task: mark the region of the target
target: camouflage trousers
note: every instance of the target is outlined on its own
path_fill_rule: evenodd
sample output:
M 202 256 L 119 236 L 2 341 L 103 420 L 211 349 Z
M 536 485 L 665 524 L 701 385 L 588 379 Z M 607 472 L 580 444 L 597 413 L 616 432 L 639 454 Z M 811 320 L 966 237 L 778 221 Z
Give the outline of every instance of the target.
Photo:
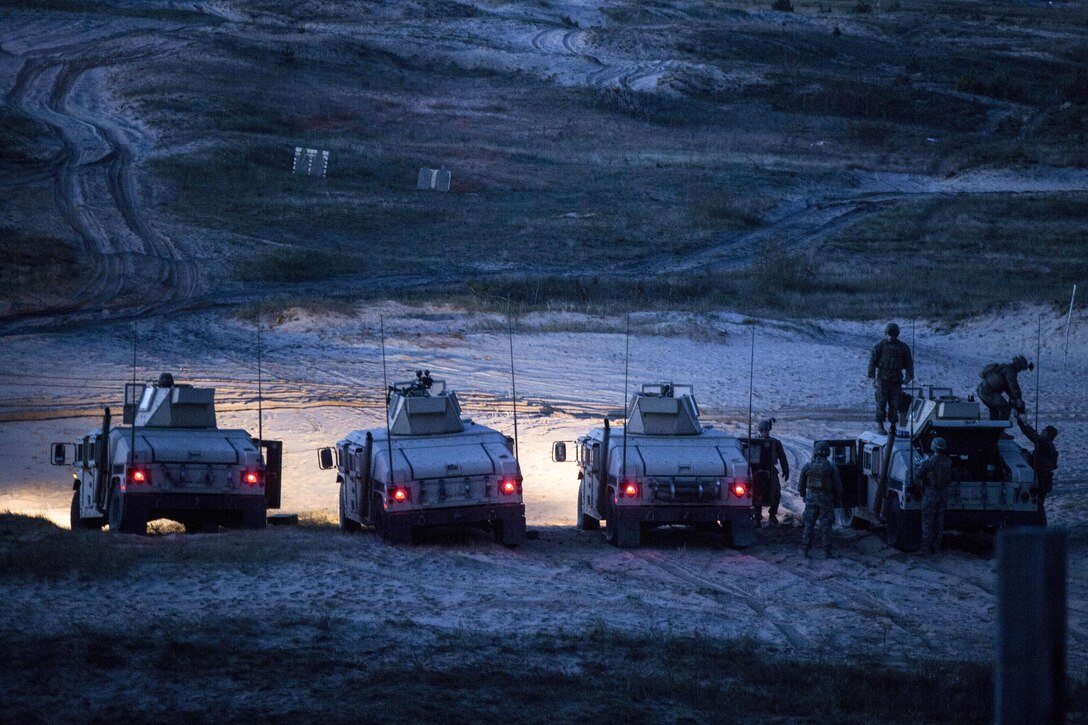
M 989 420 L 1009 420 L 1011 413 L 1013 407 L 1009 400 L 1000 392 L 995 392 L 983 383 L 981 383 L 976 390 L 978 397 L 989 410 Z
M 922 520 L 922 551 L 926 552 L 935 553 L 940 545 L 944 530 L 944 523 L 947 506 L 948 494 L 947 490 L 941 491 L 933 487 L 927 487 L 923 492 L 921 512 Z
M 902 383 L 900 379 L 882 380 L 878 377 L 875 390 L 876 412 L 876 422 L 882 422 L 886 420 L 894 426 L 898 423 L 899 402 L 902 394 Z
M 811 548 L 813 537 L 813 530 L 815 526 L 820 530 L 821 545 L 826 549 L 830 549 L 831 545 L 832 528 L 834 521 L 834 496 L 830 493 L 810 491 L 806 493 L 803 517 L 802 546 L 807 550 Z

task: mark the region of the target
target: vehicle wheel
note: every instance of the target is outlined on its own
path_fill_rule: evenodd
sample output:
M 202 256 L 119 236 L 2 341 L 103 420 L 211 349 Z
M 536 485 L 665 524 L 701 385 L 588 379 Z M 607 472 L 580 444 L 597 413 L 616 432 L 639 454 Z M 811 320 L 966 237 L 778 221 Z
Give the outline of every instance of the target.
M 84 518 L 80 516 L 80 505 L 81 489 L 77 488 L 73 493 L 73 495 L 70 512 L 70 525 L 72 531 L 85 530 L 100 530 L 105 523 L 103 517 L 92 517 Z
M 607 521 L 607 526 L 609 533 L 609 543 L 620 548 L 637 548 L 641 542 L 641 526 L 639 521 L 626 521 L 619 518 L 613 509 L 612 514 Z
M 579 488 L 577 507 L 577 514 L 576 525 L 579 530 L 599 530 L 601 521 L 584 513 L 583 494 L 584 482 Z
M 836 508 L 835 511 L 836 522 L 840 528 L 849 528 L 859 530 L 864 530 L 870 527 L 869 521 L 855 514 L 854 508 Z
M 218 523 L 208 517 L 198 514 L 187 518 L 182 522 L 187 534 L 218 533 Z
M 339 530 L 344 533 L 357 533 L 361 528 L 359 523 L 349 518 L 346 513 L 346 485 L 342 480 L 340 483 L 339 508 Z
M 119 484 L 114 484 L 111 489 L 108 507 L 108 520 L 110 533 L 141 534 L 146 534 L 146 520 L 140 520 L 139 515 L 128 509 L 125 504 L 125 495 L 120 489 Z
M 915 512 L 901 510 L 898 498 L 893 495 L 889 495 L 885 509 L 886 515 L 886 536 L 888 544 L 904 552 L 917 552 L 921 545 L 921 525 L 920 516 Z

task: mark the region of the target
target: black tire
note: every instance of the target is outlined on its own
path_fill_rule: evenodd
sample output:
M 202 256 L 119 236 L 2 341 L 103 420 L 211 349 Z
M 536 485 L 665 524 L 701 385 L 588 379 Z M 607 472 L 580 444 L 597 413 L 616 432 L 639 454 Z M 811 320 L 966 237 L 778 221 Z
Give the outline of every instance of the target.
M 361 525 L 347 516 L 346 508 L 346 484 L 341 480 L 339 488 L 339 530 L 343 533 L 351 534 L 360 531 Z
M 187 534 L 197 534 L 218 533 L 218 522 L 207 516 L 199 514 L 194 515 L 186 518 L 182 523 Z
M 885 507 L 886 525 L 886 539 L 888 544 L 901 551 L 908 552 L 917 552 L 921 546 L 921 519 L 917 512 L 901 510 L 898 497 L 890 494 Z
M 70 525 L 72 531 L 87 530 L 100 530 L 106 521 L 101 517 L 81 517 L 79 500 L 81 496 L 81 487 L 74 489 L 70 512 Z
M 870 528 L 870 522 L 862 517 L 856 515 L 853 508 L 836 508 L 835 513 L 836 523 L 842 528 L 849 528 L 857 530 L 866 530 Z
M 146 523 L 145 513 L 131 510 L 125 503 L 125 494 L 121 491 L 119 483 L 114 483 L 109 496 L 107 520 L 111 533 L 146 535 Z
M 600 529 L 600 520 L 584 513 L 583 494 L 584 482 L 579 487 L 578 495 L 576 527 L 580 530 L 595 531 Z

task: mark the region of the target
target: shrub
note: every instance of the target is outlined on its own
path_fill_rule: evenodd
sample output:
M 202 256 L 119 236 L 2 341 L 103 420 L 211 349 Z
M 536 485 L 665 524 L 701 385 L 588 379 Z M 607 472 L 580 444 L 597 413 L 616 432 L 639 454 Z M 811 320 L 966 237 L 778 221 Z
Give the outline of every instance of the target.
M 791 0 L 773 0 L 771 7 L 774 10 L 782 12 L 793 12 L 794 10 Z

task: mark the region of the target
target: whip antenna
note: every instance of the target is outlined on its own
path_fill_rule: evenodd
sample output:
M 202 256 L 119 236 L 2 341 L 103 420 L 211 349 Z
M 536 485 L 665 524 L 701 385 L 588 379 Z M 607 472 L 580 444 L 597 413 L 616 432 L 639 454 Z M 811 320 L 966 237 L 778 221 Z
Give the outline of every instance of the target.
M 623 480 L 622 485 L 626 485 L 627 441 L 627 427 L 629 420 L 629 400 L 628 385 L 630 338 L 630 312 L 627 312 L 626 319 L 625 348 L 625 374 L 624 407 L 625 414 L 624 427 L 622 476 Z
M 510 365 L 512 392 L 512 401 L 514 428 L 514 446 L 515 458 L 519 458 L 518 418 L 517 415 L 516 392 L 516 382 L 514 360 L 513 335 L 512 324 L 512 315 L 508 313 L 508 332 L 510 352 Z
M 130 463 L 134 464 L 136 461 L 135 436 L 136 422 L 136 415 L 138 404 L 135 399 L 136 381 L 137 351 L 137 320 L 134 316 L 133 321 L 133 342 L 132 349 L 133 353 L 132 366 L 132 389 L 133 393 L 131 430 L 130 443 Z M 108 440 L 103 443 L 108 446 Z
M 263 448 L 263 390 L 262 367 L 261 315 L 260 309 L 258 307 L 256 336 L 257 346 L 257 372 L 258 394 L 258 448 Z
M 747 428 L 748 450 L 746 457 L 747 461 L 748 477 L 748 486 L 752 485 L 751 449 L 753 440 L 752 439 L 753 396 L 754 386 L 754 358 L 755 336 L 755 327 L 753 324 L 751 332 L 750 375 L 748 416 Z
M 1035 429 L 1038 430 L 1039 420 L 1040 390 L 1041 366 L 1041 313 L 1037 319 L 1037 343 L 1036 366 L 1036 385 L 1035 408 Z
M 389 482 L 394 483 L 393 462 L 391 440 L 391 434 L 389 418 L 389 402 L 391 394 L 388 383 L 386 359 L 384 327 L 384 316 L 380 316 L 380 329 L 383 375 L 383 382 L 385 389 L 385 418 L 387 438 L 387 445 L 389 465 Z

